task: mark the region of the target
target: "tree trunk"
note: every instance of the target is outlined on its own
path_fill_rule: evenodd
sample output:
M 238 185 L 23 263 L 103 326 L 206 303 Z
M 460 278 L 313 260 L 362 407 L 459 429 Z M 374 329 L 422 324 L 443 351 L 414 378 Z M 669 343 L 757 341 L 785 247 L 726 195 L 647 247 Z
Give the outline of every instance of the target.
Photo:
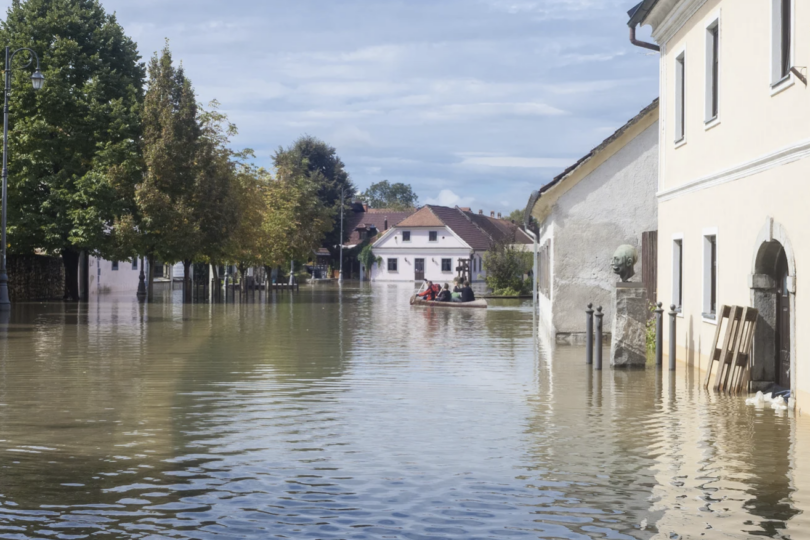
M 184 260 L 183 263 L 183 298 L 185 303 L 191 303 L 191 289 L 190 270 L 191 260 Z
M 147 298 L 150 302 L 153 300 L 154 288 L 154 268 L 155 258 L 154 254 L 149 254 L 147 257 L 148 264 L 147 287 Z
M 71 248 L 67 248 L 62 250 L 61 254 L 65 271 L 65 287 L 64 300 L 69 301 L 79 301 L 79 285 L 78 281 L 79 275 L 79 266 L 80 252 Z

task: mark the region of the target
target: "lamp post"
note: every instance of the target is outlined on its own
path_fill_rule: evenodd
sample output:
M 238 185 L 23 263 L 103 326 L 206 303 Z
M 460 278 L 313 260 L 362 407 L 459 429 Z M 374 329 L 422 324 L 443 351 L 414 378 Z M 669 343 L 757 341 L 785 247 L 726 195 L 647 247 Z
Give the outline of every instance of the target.
M 344 208 L 344 202 L 345 188 L 341 188 L 341 223 L 339 243 L 339 272 L 338 283 L 342 285 L 343 279 L 343 232 Z
M 8 279 L 6 267 L 6 253 L 7 249 L 6 232 L 7 227 L 8 171 L 7 165 L 8 147 L 8 132 L 9 96 L 11 89 L 11 67 L 13 59 L 17 53 L 24 51 L 30 54 L 31 58 L 24 68 L 29 66 L 36 59 L 36 69 L 31 78 L 33 87 L 36 91 L 42 88 L 45 78 L 40 71 L 39 59 L 36 53 L 30 48 L 21 48 L 12 52 L 9 47 L 5 47 L 5 62 L 4 77 L 5 81 L 4 106 L 3 154 L 2 173 L 2 231 L 1 235 L 2 249 L 2 256 L 0 260 L 0 310 L 9 309 L 10 305 L 8 290 Z

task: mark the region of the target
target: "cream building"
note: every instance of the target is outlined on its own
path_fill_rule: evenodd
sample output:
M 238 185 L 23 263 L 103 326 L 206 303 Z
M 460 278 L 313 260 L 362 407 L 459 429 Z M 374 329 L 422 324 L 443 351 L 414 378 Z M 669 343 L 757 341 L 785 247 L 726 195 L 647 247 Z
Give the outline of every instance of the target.
M 650 25 L 653 39 L 660 47 L 660 100 L 658 282 L 659 298 L 678 307 L 677 353 L 680 359 L 705 369 L 717 322 L 715 312 L 722 305 L 754 306 L 760 310 L 754 354 L 753 381 L 758 388 L 774 383 L 794 390 L 800 406 L 810 407 L 810 340 L 802 330 L 807 328 L 805 317 L 810 295 L 798 279 L 798 270 L 810 264 L 810 211 L 808 203 L 810 172 L 810 92 L 805 81 L 810 63 L 810 2 L 799 0 L 646 0 L 630 11 L 631 40 L 638 25 Z

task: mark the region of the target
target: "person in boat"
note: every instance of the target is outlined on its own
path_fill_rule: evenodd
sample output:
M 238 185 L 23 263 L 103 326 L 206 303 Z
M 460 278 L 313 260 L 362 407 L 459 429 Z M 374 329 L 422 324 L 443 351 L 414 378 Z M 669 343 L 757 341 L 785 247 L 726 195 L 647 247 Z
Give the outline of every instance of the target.
M 427 301 L 434 301 L 441 290 L 439 286 L 435 284 L 431 281 L 426 281 L 427 287 L 422 293 L 418 293 L 417 297 Z
M 475 296 L 471 287 L 469 281 L 465 281 L 463 286 L 461 290 L 461 302 L 471 302 L 475 301 Z
M 460 278 L 456 277 L 455 279 L 454 277 L 454 287 L 452 292 L 455 293 L 459 293 L 460 295 L 461 291 L 462 287 L 461 288 Z
M 450 302 L 452 299 L 452 294 L 450 290 L 449 285 L 445 283 L 443 288 L 436 298 L 436 301 L 441 302 Z

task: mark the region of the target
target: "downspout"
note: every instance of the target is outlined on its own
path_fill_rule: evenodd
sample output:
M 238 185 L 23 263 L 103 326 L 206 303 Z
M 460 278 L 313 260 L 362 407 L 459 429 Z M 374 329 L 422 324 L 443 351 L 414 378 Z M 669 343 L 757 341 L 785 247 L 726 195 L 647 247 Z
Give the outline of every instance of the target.
M 630 41 L 633 45 L 658 52 L 660 52 L 660 47 L 652 43 L 641 41 L 636 38 L 636 26 L 630 26 Z
M 538 278 L 537 274 L 538 268 L 538 242 L 537 235 L 527 227 L 523 231 L 533 239 L 533 274 L 532 278 L 533 284 L 533 307 L 535 314 L 537 310 L 538 296 L 538 288 L 537 284 Z

